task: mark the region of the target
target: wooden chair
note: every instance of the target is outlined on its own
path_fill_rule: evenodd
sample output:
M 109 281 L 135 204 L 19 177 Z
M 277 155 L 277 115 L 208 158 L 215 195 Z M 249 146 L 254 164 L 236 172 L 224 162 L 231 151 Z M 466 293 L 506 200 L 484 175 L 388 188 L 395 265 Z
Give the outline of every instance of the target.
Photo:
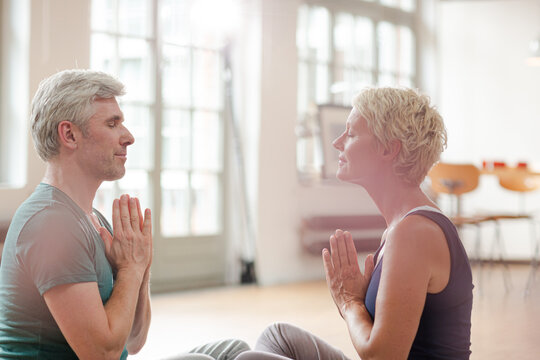
M 504 189 L 519 193 L 520 204 L 519 208 L 516 212 L 493 215 L 496 225 L 497 237 L 500 237 L 500 222 L 506 220 L 529 220 L 531 232 L 531 247 L 532 251 L 531 262 L 531 270 L 526 284 L 525 295 L 529 294 L 531 286 L 534 280 L 538 264 L 540 248 L 540 240 L 536 233 L 536 219 L 533 213 L 526 211 L 525 202 L 526 193 L 540 189 L 540 177 L 529 172 L 525 169 L 508 169 L 504 171 L 497 172 L 499 183 Z
M 476 239 L 475 239 L 473 260 L 482 266 L 483 262 L 481 258 L 481 224 L 495 221 L 494 214 L 483 213 L 469 214 L 464 214 L 462 210 L 462 195 L 470 192 L 476 189 L 479 183 L 480 171 L 477 167 L 471 164 L 455 164 L 439 162 L 430 171 L 428 175 L 431 181 L 431 186 L 434 192 L 438 194 L 446 194 L 451 195 L 452 207 L 449 217 L 459 230 L 465 225 L 471 225 L 476 227 Z M 498 232 L 494 243 L 499 249 L 499 260 L 503 261 L 504 250 L 503 243 L 500 236 L 500 232 Z M 505 264 L 503 276 L 506 290 L 508 291 L 511 283 L 509 269 L 507 264 Z M 489 260 L 494 260 L 492 256 Z

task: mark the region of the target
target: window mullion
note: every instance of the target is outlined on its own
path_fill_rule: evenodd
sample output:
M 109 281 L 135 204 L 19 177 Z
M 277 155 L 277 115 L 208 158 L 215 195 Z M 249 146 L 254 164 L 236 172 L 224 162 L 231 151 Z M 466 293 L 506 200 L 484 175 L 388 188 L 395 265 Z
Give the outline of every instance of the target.
M 154 122 L 154 153 L 153 166 L 150 171 L 150 184 L 155 215 L 154 223 L 158 226 L 153 227 L 155 235 L 158 239 L 162 239 L 161 230 L 161 226 L 156 224 L 161 224 L 162 208 L 162 190 L 161 183 L 162 161 L 162 140 L 161 136 L 162 130 L 163 103 L 162 98 L 162 80 L 161 75 L 162 53 L 162 45 L 158 19 L 159 17 L 159 0 L 152 0 L 152 35 L 150 40 L 154 59 L 153 63 L 154 81 L 154 104 L 153 108 Z

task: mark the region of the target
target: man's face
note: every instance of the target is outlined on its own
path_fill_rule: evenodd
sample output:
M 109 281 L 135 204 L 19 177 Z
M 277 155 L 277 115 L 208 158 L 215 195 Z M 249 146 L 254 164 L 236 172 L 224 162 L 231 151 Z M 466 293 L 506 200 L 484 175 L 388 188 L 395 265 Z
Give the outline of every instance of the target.
M 116 180 L 122 177 L 125 173 L 125 163 L 127 159 L 127 147 L 135 142 L 132 135 L 123 124 L 124 119 L 121 111 L 115 98 L 109 98 L 107 99 L 96 99 L 93 104 L 95 112 L 88 122 L 86 129 L 80 143 L 79 159 L 85 170 L 88 176 L 93 177 L 100 181 L 111 180 Z

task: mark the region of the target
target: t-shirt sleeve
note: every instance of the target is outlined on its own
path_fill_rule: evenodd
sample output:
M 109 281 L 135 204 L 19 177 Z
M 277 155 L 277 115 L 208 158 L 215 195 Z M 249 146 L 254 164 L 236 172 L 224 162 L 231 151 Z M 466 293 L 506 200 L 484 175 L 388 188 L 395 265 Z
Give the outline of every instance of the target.
M 72 283 L 87 282 L 98 282 L 93 259 L 95 251 L 92 245 L 91 239 L 85 224 L 70 211 L 60 207 L 46 209 L 36 214 L 26 224 L 20 235 L 17 247 L 17 257 L 33 280 L 36 287 L 41 295 L 55 286 Z

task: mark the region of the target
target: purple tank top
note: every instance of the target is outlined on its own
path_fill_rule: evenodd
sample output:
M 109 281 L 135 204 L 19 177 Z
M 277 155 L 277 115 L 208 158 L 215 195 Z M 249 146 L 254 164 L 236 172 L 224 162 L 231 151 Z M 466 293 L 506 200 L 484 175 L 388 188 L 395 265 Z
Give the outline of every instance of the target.
M 470 359 L 470 336 L 472 301 L 473 297 L 472 292 L 473 287 L 471 269 L 467 255 L 454 225 L 444 214 L 427 210 L 416 210 L 407 215 L 419 215 L 427 217 L 439 225 L 445 235 L 450 252 L 451 264 L 449 281 L 444 290 L 436 294 L 426 294 L 426 299 L 416 336 L 413 342 L 408 359 Z M 382 268 L 383 256 L 375 268 L 366 294 L 365 305 L 373 320 L 376 315 L 375 306 Z M 375 262 L 382 246 L 382 245 L 375 254 Z

